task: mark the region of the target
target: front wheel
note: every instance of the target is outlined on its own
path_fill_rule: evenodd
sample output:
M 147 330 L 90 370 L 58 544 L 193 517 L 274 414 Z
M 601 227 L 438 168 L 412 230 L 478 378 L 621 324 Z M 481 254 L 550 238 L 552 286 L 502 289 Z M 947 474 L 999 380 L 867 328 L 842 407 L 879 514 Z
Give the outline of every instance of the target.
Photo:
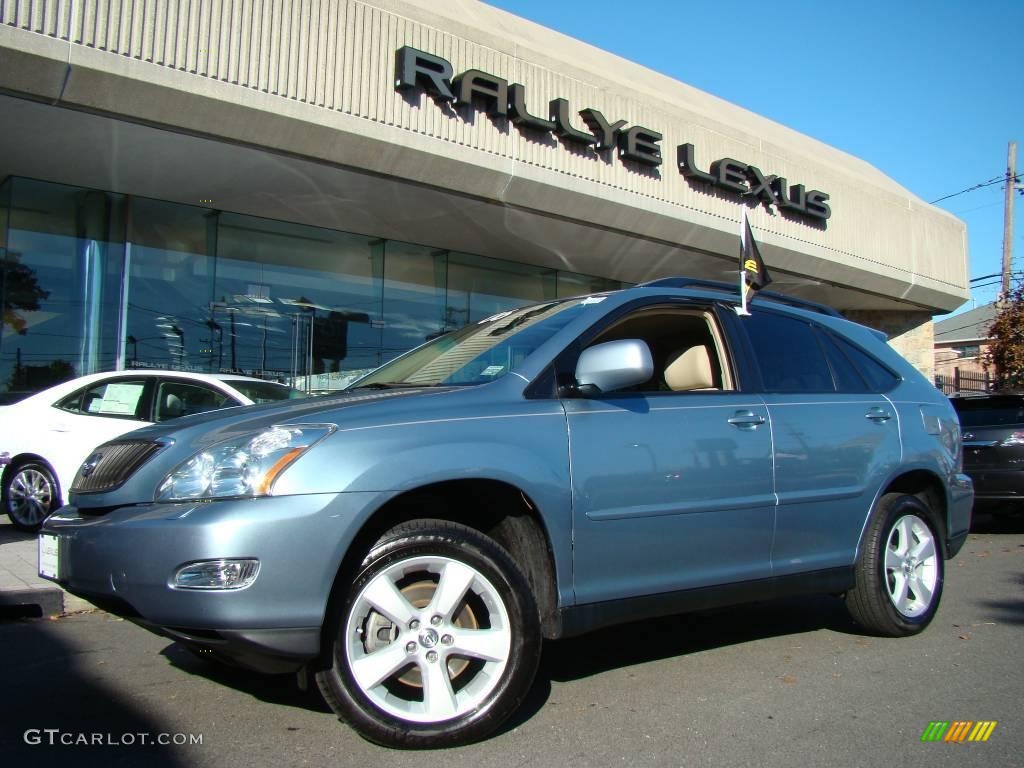
M 944 566 L 940 542 L 928 507 L 916 496 L 894 493 L 883 496 L 869 522 L 862 551 L 856 566 L 856 587 L 847 593 L 847 607 L 854 619 L 868 630 L 884 636 L 904 636 L 920 632 L 929 624 L 939 606 L 943 585 Z
M 59 506 L 59 490 L 52 471 L 42 462 L 29 461 L 8 472 L 2 488 L 3 510 L 17 528 L 30 532 L 38 531 L 46 517 Z
M 420 520 L 402 525 L 384 535 L 366 556 L 350 588 L 338 599 L 329 629 L 329 665 L 316 676 L 323 695 L 337 715 L 370 741 L 393 747 L 441 747 L 465 743 L 487 736 L 517 709 L 532 684 L 540 653 L 539 618 L 527 581 L 508 553 L 491 539 L 472 529 L 446 521 Z

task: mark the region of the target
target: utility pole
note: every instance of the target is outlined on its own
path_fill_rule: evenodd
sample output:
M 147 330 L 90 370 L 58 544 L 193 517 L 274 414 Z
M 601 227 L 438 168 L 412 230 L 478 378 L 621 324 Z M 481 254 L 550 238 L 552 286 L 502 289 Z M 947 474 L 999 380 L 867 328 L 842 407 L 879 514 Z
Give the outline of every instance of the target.
M 1011 286 L 1012 257 L 1013 243 L 1013 210 L 1014 194 L 1017 188 L 1016 163 L 1016 141 L 1010 141 L 1008 147 L 1008 152 L 1004 204 L 1004 234 L 1002 258 L 1002 282 L 1000 299 L 1005 299 L 1009 294 Z

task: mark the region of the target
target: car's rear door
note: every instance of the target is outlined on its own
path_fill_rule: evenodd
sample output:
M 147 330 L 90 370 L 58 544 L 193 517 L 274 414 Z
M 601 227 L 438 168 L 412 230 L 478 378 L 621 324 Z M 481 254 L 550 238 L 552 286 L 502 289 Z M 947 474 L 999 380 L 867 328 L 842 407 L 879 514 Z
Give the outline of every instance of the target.
M 866 353 L 835 333 L 806 319 L 763 308 L 755 308 L 751 316 L 739 319 L 749 338 L 753 357 L 758 363 L 771 420 L 774 445 L 775 487 L 778 503 L 771 567 L 775 577 L 845 567 L 853 562 L 863 526 L 879 488 L 902 460 L 898 413 L 882 392 L 886 379 L 884 369 L 877 373 L 877 383 L 862 369 L 871 364 Z M 899 379 L 890 373 L 888 380 L 894 387 Z

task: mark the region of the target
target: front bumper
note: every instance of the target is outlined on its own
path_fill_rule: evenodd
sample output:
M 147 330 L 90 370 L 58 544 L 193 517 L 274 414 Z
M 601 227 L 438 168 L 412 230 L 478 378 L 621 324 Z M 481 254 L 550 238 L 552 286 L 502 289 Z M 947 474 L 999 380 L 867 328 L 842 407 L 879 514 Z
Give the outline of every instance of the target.
M 319 655 L 326 607 L 342 559 L 370 504 L 378 500 L 375 494 L 349 493 L 273 497 L 200 503 L 151 504 L 120 508 L 95 517 L 73 507 L 64 507 L 48 519 L 39 535 L 57 537 L 57 582 L 72 593 L 161 634 L 247 663 L 245 659 L 303 660 Z M 185 563 L 225 558 L 258 558 L 260 570 L 253 584 L 238 590 L 184 589 L 170 585 L 174 574 Z

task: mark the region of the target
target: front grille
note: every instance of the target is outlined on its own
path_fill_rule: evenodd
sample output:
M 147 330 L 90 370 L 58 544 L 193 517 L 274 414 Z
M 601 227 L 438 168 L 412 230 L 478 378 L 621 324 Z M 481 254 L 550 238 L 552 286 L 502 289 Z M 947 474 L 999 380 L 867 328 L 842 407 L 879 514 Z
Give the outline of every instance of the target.
M 159 443 L 134 440 L 112 441 L 101 446 L 87 458 L 73 480 L 71 491 L 77 493 L 94 493 L 112 490 L 120 486 L 146 461 L 163 446 Z

